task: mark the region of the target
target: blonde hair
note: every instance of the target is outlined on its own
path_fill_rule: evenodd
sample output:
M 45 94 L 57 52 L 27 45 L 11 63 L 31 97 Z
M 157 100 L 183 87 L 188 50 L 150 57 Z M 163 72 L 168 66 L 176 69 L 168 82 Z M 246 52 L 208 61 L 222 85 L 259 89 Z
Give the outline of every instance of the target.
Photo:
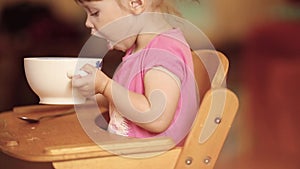
M 152 0 L 152 7 L 155 9 L 159 8 L 162 13 L 172 14 L 175 15 L 180 16 L 181 14 L 174 4 L 175 4 L 176 0 Z
M 152 0 L 152 8 L 155 9 L 159 9 L 160 11 L 160 12 L 174 15 L 178 16 L 182 16 L 181 15 L 180 11 L 176 8 L 176 4 L 175 6 L 177 0 Z M 90 1 L 102 1 L 100 0 L 74 0 L 81 3 L 85 1 L 89 2 Z M 121 7 L 122 5 L 121 0 L 117 0 L 117 1 Z M 191 1 L 200 3 L 198 2 L 201 0 L 191 0 Z

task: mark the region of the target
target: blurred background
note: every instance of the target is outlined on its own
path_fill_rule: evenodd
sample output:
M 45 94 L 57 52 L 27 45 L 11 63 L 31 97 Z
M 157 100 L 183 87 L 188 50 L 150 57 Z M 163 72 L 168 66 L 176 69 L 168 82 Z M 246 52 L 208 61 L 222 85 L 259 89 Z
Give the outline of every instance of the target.
M 299 91 L 300 81 L 300 0 L 202 0 L 200 4 L 190 3 L 183 1 L 179 5 L 184 17 L 202 30 L 209 38 L 217 50 L 221 51 L 229 58 L 230 64 L 229 74 L 227 83 L 229 88 L 238 95 L 240 102 L 240 107 L 231 131 L 215 168 L 220 169 L 300 169 L 300 163 L 298 159 L 300 155 L 300 124 Z M 15 106 L 38 104 L 38 98 L 31 90 L 26 81 L 23 65 L 23 58 L 29 56 L 77 56 L 89 36 L 89 31 L 84 27 L 85 17 L 83 10 L 79 8 L 73 0 L 0 0 L 0 112 L 9 111 Z

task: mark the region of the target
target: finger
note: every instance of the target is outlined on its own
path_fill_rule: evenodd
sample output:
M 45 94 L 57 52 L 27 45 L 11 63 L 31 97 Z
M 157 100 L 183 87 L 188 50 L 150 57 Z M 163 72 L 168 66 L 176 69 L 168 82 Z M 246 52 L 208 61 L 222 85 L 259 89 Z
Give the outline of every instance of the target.
M 74 77 L 74 73 L 69 71 L 67 72 L 67 76 L 70 80 L 71 79 Z
M 93 91 L 87 90 L 83 88 L 79 88 L 78 90 L 81 95 L 85 97 L 89 97 L 95 95 L 95 93 Z
M 83 92 L 87 92 L 91 91 L 91 88 L 87 85 L 85 85 L 79 88 L 79 90 Z
M 89 74 L 93 74 L 95 71 L 97 69 L 93 66 L 89 64 L 85 64 L 80 70 L 82 70 L 88 73 Z
M 82 79 L 80 75 L 75 75 L 77 76 L 73 76 L 72 81 L 72 86 L 78 88 L 80 88 L 87 85 L 88 84 L 86 80 L 85 81 L 83 77 Z

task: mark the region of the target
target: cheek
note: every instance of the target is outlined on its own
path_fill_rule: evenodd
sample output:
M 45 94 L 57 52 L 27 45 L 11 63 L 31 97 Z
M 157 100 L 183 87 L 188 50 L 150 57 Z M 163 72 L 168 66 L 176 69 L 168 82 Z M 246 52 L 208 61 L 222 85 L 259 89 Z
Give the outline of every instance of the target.
M 104 25 L 100 19 L 96 18 L 94 18 L 94 20 L 93 18 L 91 22 L 94 24 L 94 28 L 98 31 L 100 31 Z
M 127 22 L 126 19 L 122 18 L 118 20 L 116 20 L 105 25 L 99 29 L 99 26 L 98 29 L 99 33 L 104 35 L 111 41 L 115 43 L 118 42 L 122 41 L 126 39 L 132 39 L 132 36 L 136 36 L 138 34 L 138 30 L 135 30 L 133 24 L 130 23 L 132 22 Z

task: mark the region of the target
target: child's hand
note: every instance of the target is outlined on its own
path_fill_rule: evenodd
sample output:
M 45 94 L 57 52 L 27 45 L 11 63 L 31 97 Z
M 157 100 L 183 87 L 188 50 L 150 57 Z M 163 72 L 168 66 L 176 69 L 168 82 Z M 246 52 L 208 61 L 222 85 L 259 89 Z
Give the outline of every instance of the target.
M 103 94 L 104 90 L 110 79 L 99 69 L 89 64 L 86 64 L 80 69 L 88 74 L 85 76 L 81 76 L 79 75 L 73 76 L 72 81 L 72 86 L 76 88 L 78 88 L 78 90 L 83 96 L 88 97 L 93 96 L 98 93 Z

